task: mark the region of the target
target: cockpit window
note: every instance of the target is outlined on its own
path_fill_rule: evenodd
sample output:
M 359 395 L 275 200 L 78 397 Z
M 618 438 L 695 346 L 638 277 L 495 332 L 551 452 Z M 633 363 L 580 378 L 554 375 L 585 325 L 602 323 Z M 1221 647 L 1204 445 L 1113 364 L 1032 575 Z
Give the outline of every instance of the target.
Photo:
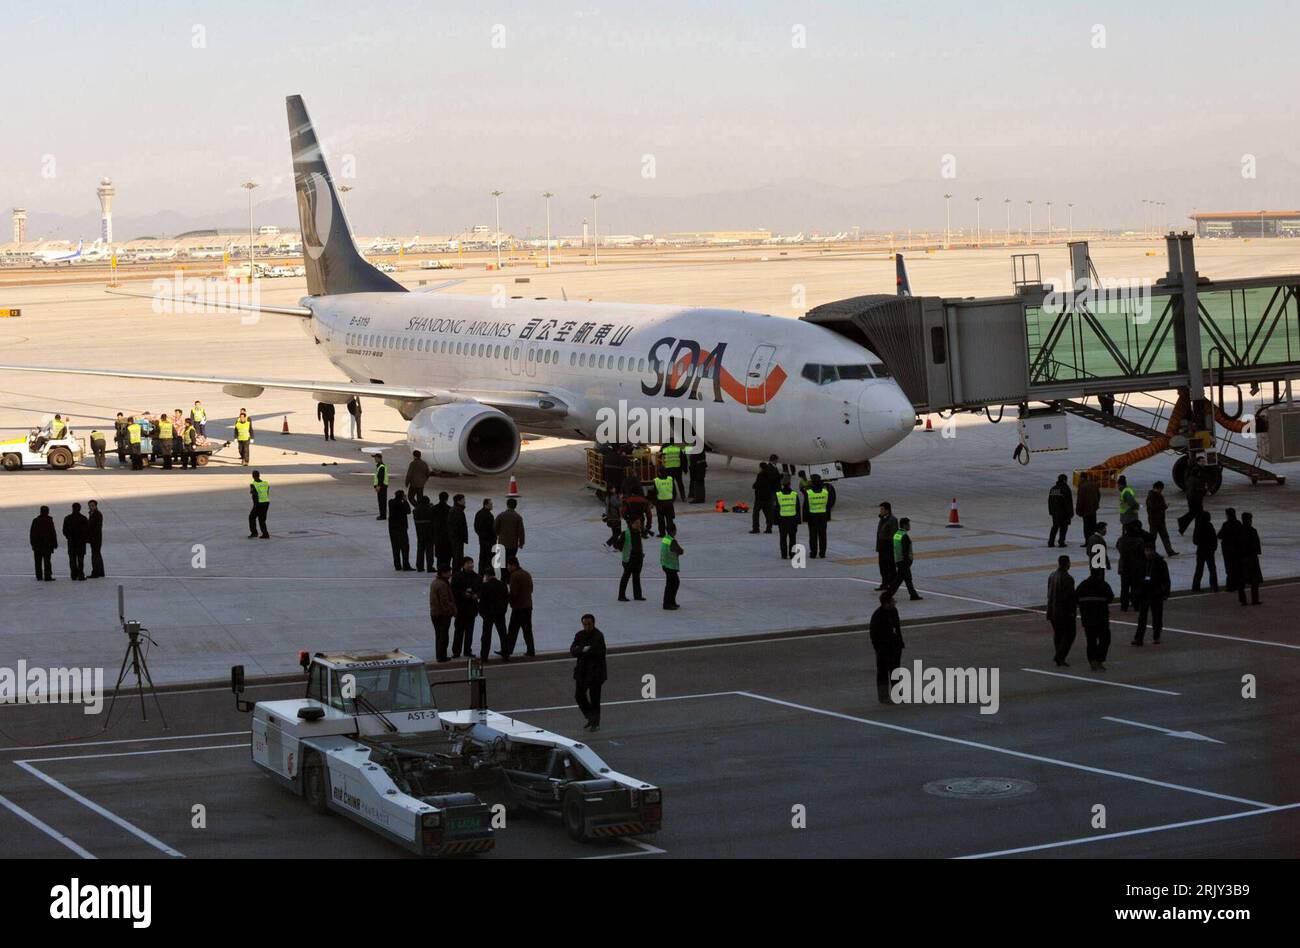
M 864 380 L 880 377 L 889 377 L 881 363 L 870 364 L 834 365 L 814 364 L 810 363 L 804 366 L 801 373 L 803 377 L 819 385 L 824 385 L 843 380 L 851 381 Z

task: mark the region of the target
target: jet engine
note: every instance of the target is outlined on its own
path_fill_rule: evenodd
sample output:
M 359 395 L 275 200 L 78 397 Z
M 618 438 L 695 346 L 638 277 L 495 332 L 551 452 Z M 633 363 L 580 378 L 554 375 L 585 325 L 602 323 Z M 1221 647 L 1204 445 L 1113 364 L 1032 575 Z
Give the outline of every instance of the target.
M 456 402 L 422 409 L 413 417 L 408 428 L 407 441 L 412 448 L 419 449 L 432 470 L 449 473 L 485 475 L 502 473 L 513 467 L 517 460 L 520 448 L 520 434 L 513 420 L 500 410 L 473 402 Z

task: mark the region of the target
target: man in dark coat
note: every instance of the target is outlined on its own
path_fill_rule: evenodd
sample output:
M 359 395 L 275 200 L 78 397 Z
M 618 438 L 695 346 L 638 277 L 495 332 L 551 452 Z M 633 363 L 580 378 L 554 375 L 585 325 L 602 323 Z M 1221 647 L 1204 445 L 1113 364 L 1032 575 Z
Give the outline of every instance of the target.
M 1091 669 L 1095 671 L 1105 671 L 1104 662 L 1107 656 L 1111 638 L 1109 622 L 1109 605 L 1115 598 L 1113 590 L 1104 578 L 1090 575 L 1077 586 L 1076 595 L 1079 616 L 1083 626 L 1086 643 L 1086 653 Z
M 1148 616 L 1151 620 L 1153 644 L 1159 644 L 1162 630 L 1163 605 L 1170 592 L 1170 579 L 1167 564 L 1156 552 L 1153 539 L 1144 543 L 1145 562 L 1141 578 L 1137 588 L 1138 616 L 1137 630 L 1131 644 L 1135 646 L 1143 646 Z
M 334 404 L 327 402 L 318 402 L 316 415 L 323 425 L 323 434 L 324 440 L 336 440 L 334 436 L 334 426 L 336 410 Z
M 1145 501 L 1148 523 L 1148 530 L 1152 537 L 1158 539 L 1163 543 L 1166 557 L 1178 555 L 1173 549 L 1169 537 L 1166 524 L 1167 502 L 1164 497 L 1164 483 L 1156 480 L 1148 493 Z
M 463 558 L 469 539 L 465 499 L 464 494 L 456 494 L 452 499 L 453 503 L 448 514 L 448 524 L 452 546 L 452 559 L 453 567 L 458 566 Z
M 895 572 L 893 549 L 893 538 L 898 526 L 898 521 L 892 513 L 892 505 L 888 502 L 882 502 L 879 506 L 875 547 L 878 558 L 881 580 L 881 584 L 876 587 L 876 591 L 891 590 L 894 586 Z
M 496 630 L 501 651 L 504 652 L 507 636 L 507 624 L 506 619 L 509 602 L 509 591 L 507 585 L 498 577 L 496 572 L 490 565 L 480 572 L 482 581 L 479 590 L 479 614 L 482 620 L 482 626 L 480 648 L 480 659 L 484 662 L 488 662 L 491 650 L 493 629 Z
M 895 704 L 890 693 L 892 672 L 900 666 L 904 645 L 899 614 L 895 606 L 892 593 L 887 590 L 880 595 L 880 604 L 870 618 L 870 638 L 876 660 L 876 680 L 878 701 L 883 704 Z
M 1224 565 L 1225 591 L 1235 591 L 1240 587 L 1239 566 L 1240 560 L 1239 551 L 1242 533 L 1242 523 L 1237 518 L 1235 508 L 1225 508 L 1225 520 L 1217 535 L 1222 553 Z
M 450 570 L 453 551 L 450 518 L 451 508 L 447 502 L 449 494 L 444 491 L 439 493 L 438 503 L 434 504 L 431 520 L 432 528 L 432 536 L 437 570 Z
M 351 420 L 351 435 L 354 439 L 358 439 L 362 437 L 361 424 L 362 406 L 358 396 L 353 396 L 346 404 Z
M 697 453 L 687 453 L 685 457 L 688 468 L 689 485 L 688 490 L 688 502 L 692 504 L 704 503 L 706 499 L 706 481 L 708 464 L 706 451 L 702 447 Z
M 416 571 L 436 572 L 433 551 L 433 504 L 427 496 L 422 494 L 415 505 L 412 517 L 415 526 L 417 550 L 416 561 Z
M 1074 511 L 1074 500 L 1066 475 L 1061 473 L 1048 494 L 1048 509 L 1052 524 L 1049 536 L 1048 547 L 1058 545 L 1062 547 L 1066 546 L 1066 536 Z
M 1094 533 L 1097 523 L 1097 514 L 1100 504 L 1100 488 L 1098 483 L 1087 471 L 1081 472 L 1075 506 L 1076 513 L 1081 517 L 1086 547 L 1088 538 Z
M 92 565 L 90 578 L 102 578 L 106 575 L 102 555 L 103 525 L 103 515 L 99 509 L 97 501 L 91 499 L 88 503 L 89 513 L 88 518 L 88 538 Z
M 388 504 L 387 515 L 388 529 L 395 571 L 415 571 L 409 561 L 410 546 L 409 541 L 409 517 L 411 509 L 403 490 L 398 490 Z
M 607 680 L 606 647 L 604 636 L 596 626 L 594 616 L 585 613 L 581 618 L 582 628 L 576 634 L 570 649 L 570 654 L 577 659 L 573 674 L 575 681 L 575 699 L 579 709 L 587 720 L 584 730 L 597 731 L 600 727 L 600 697 L 603 684 Z
M 1208 567 L 1210 587 L 1212 592 L 1219 592 L 1216 558 L 1219 543 L 1218 536 L 1213 526 L 1211 514 L 1202 509 L 1197 516 L 1192 538 L 1196 549 L 1196 561 L 1192 587 L 1192 592 L 1199 592 L 1204 569 Z
M 491 498 L 485 498 L 481 507 L 476 514 L 473 526 L 475 534 L 478 540 L 479 548 L 477 568 L 480 574 L 492 567 L 492 549 L 496 542 L 496 537 Z
M 1253 526 L 1253 515 L 1248 512 L 1242 514 L 1241 531 L 1237 546 L 1237 572 L 1238 584 L 1237 589 L 1240 605 L 1246 605 L 1246 585 L 1251 587 L 1251 604 L 1260 605 L 1259 589 L 1262 579 L 1260 564 L 1261 547 L 1258 533 Z
M 1132 521 L 1122 526 L 1122 534 L 1116 543 L 1120 581 L 1120 611 L 1127 611 L 1134 598 L 1133 590 L 1144 566 L 1145 559 L 1144 554 L 1145 537 L 1138 522 Z
M 469 557 L 463 557 L 457 562 L 458 569 L 451 578 L 451 585 L 457 608 L 452 646 L 452 657 L 472 656 L 474 627 L 478 609 L 481 579 L 474 569 L 474 559 Z
M 1187 511 L 1178 518 L 1179 534 L 1184 534 L 1188 526 L 1194 522 L 1203 508 L 1204 498 L 1207 492 L 1206 479 L 1202 465 L 1189 457 L 1184 480 L 1185 495 L 1188 506 Z
M 56 526 L 47 506 L 42 506 L 38 515 L 31 523 L 29 534 L 30 544 L 34 557 L 36 580 L 41 581 L 55 581 L 52 572 L 52 554 L 58 546 L 57 531 Z
M 1069 572 L 1070 560 L 1068 556 L 1063 555 L 1058 558 L 1058 568 L 1048 577 L 1047 617 L 1052 626 L 1054 634 L 1054 659 L 1057 666 L 1068 667 L 1067 657 L 1077 634 L 1076 623 L 1077 595 L 1074 581 Z
M 85 580 L 84 561 L 86 547 L 89 540 L 89 524 L 87 519 L 81 512 L 81 503 L 73 503 L 72 512 L 63 519 L 62 533 L 66 541 L 69 561 L 70 579 L 79 581 Z

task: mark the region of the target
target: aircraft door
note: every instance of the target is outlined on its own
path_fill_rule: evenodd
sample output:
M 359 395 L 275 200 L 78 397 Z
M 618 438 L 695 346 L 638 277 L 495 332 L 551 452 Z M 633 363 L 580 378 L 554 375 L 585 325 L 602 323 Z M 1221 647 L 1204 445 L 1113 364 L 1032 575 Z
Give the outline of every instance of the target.
M 529 347 L 524 357 L 524 366 L 526 373 L 529 377 L 535 377 L 537 370 L 537 363 L 541 356 L 541 349 L 534 347 Z
M 770 345 L 759 345 L 755 349 L 750 361 L 745 380 L 746 396 L 747 411 L 759 413 L 765 412 L 766 404 L 766 382 L 776 349 Z
M 516 342 L 509 345 L 509 367 L 512 374 L 517 376 L 521 374 L 523 352 L 523 348 Z

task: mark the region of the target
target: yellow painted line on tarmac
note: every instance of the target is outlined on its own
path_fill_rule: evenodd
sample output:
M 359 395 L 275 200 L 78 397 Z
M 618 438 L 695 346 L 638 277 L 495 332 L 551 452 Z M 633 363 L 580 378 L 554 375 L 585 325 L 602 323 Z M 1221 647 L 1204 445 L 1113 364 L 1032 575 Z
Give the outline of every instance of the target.
M 995 544 L 993 545 L 977 546 L 917 552 L 913 555 L 915 560 L 956 557 L 984 554 L 1022 551 L 1028 548 L 1019 545 L 1005 544 Z M 868 565 L 877 563 L 877 556 L 843 559 L 837 559 L 832 562 L 842 565 Z
M 936 576 L 926 578 L 938 580 L 949 580 L 995 576 L 1010 574 L 1028 573 L 1041 571 L 1046 574 L 1055 569 L 1057 564 L 1053 563 L 1028 566 L 1003 568 Z M 1085 561 L 1071 561 L 1071 568 L 1089 568 L 1089 563 Z

